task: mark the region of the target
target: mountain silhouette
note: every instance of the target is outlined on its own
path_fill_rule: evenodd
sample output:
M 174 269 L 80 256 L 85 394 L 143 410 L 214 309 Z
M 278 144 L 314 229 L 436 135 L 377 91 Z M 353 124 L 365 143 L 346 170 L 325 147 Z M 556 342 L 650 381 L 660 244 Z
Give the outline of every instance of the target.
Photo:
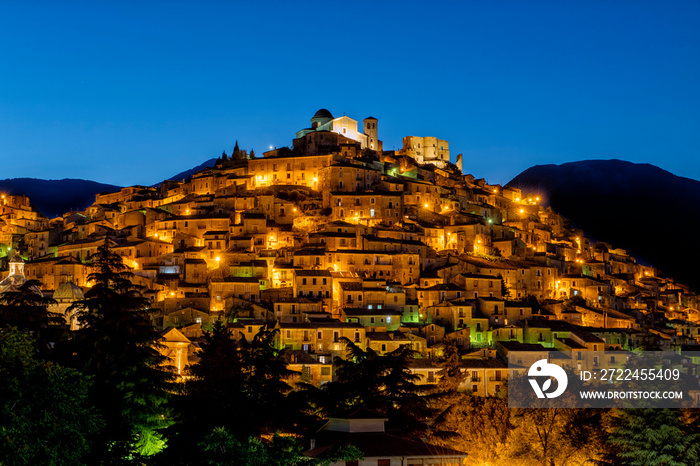
M 205 169 L 206 168 L 210 168 L 215 166 L 217 158 L 212 158 L 207 160 L 201 164 L 193 168 L 179 173 L 169 178 L 169 180 L 177 181 L 181 181 L 188 178 L 188 177 L 197 173 Z M 163 183 L 161 181 L 152 186 L 158 186 Z
M 48 180 L 32 178 L 13 178 L 0 180 L 0 191 L 10 194 L 28 196 L 32 204 L 43 214 L 49 218 L 54 218 L 72 210 L 81 211 L 92 205 L 95 201 L 95 195 L 104 192 L 116 192 L 120 190 L 121 186 L 106 184 L 84 179 L 72 179 Z M 185 179 L 191 175 L 215 165 L 217 158 L 212 158 L 193 168 L 174 175 L 169 179 L 179 181 Z M 163 181 L 153 185 L 158 187 Z
M 696 271 L 700 261 L 700 248 L 695 243 L 700 224 L 700 182 L 692 179 L 680 177 L 651 164 L 639 164 L 618 160 L 589 160 L 558 165 L 537 165 L 526 170 L 509 182 L 510 186 L 522 189 L 524 193 L 538 193 L 543 199 L 543 203 L 570 220 L 594 240 L 610 243 L 615 247 L 624 249 L 641 262 L 649 263 L 658 268 L 663 276 L 672 277 L 678 282 L 687 284 L 696 290 L 700 290 L 700 274 Z
M 83 210 L 95 202 L 95 195 L 102 192 L 115 192 L 121 190 L 120 186 L 79 179 L 46 180 L 31 178 L 13 178 L 0 180 L 0 191 L 10 194 L 28 196 L 31 203 L 42 213 L 51 219 L 72 210 Z

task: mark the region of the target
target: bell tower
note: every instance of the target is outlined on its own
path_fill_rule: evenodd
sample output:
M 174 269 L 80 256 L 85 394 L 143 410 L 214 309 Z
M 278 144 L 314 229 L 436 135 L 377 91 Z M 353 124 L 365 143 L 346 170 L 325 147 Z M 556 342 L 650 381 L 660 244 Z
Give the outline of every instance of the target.
M 380 151 L 382 150 L 380 141 L 378 139 L 378 131 L 377 126 L 378 120 L 375 118 L 370 116 L 363 120 L 364 129 L 364 133 L 367 137 L 367 148 L 371 150 Z
M 24 277 L 24 265 L 25 265 L 24 261 L 16 251 L 13 257 L 9 263 L 9 275 L 11 276 L 16 275 Z

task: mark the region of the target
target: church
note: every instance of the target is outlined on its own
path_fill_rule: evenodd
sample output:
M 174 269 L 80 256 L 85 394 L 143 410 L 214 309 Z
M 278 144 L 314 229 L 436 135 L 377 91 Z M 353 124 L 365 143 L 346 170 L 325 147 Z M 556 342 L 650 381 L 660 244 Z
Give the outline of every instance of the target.
M 319 109 L 311 119 L 311 127 L 302 129 L 296 133 L 293 143 L 294 151 L 306 154 L 318 153 L 326 147 L 335 147 L 347 144 L 354 144 L 359 143 L 361 151 L 367 149 L 379 152 L 383 151 L 382 142 L 378 138 L 378 120 L 370 116 L 363 120 L 362 132 L 360 133 L 358 121 L 346 116 L 336 118 L 326 109 Z

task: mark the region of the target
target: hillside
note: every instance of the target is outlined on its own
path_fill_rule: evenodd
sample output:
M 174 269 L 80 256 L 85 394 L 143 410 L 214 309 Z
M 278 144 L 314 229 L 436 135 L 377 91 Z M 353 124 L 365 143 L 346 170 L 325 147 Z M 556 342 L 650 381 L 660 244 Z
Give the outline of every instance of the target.
M 545 203 L 569 219 L 594 239 L 611 243 L 616 247 L 623 248 L 641 261 L 649 262 L 660 269 L 662 273 L 700 290 L 700 275 L 695 271 L 700 260 L 700 249 L 694 244 L 700 221 L 700 182 L 674 175 L 653 165 L 632 163 L 618 160 L 589 160 L 558 165 L 540 165 L 529 168 L 510 181 L 509 185 L 520 188 L 525 192 L 538 192 L 543 198 Z
M 49 218 L 53 218 L 71 210 L 83 210 L 95 202 L 95 194 L 102 192 L 109 192 L 118 191 L 122 187 L 80 179 L 45 180 L 32 178 L 13 178 L 11 179 L 0 180 L 0 190 L 7 193 L 28 196 L 37 209 Z
M 201 164 L 193 168 L 179 173 L 169 178 L 170 180 L 177 181 L 181 181 L 186 179 L 190 176 L 204 170 L 204 169 L 214 167 L 218 158 L 212 158 L 207 160 Z M 158 186 L 163 182 L 160 181 L 152 186 Z

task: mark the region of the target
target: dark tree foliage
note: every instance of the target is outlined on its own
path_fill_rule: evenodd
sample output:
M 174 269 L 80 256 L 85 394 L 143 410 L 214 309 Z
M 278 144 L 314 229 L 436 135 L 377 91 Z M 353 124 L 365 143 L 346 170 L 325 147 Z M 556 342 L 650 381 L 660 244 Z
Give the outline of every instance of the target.
M 47 311 L 49 306 L 57 302 L 51 298 L 45 298 L 39 289 L 40 283 L 36 280 L 28 280 L 16 291 L 10 291 L 3 293 L 0 299 L 0 325 L 6 325 L 33 332 L 37 332 L 51 324 L 62 324 L 66 322 L 60 314 Z
M 438 374 L 440 377 L 440 388 L 445 391 L 456 391 L 468 375 L 462 370 L 461 359 L 461 355 L 459 349 L 453 341 L 445 340 L 444 355 L 440 362 L 442 367 Z
M 78 372 L 53 363 L 38 360 L 32 339 L 27 335 L 13 327 L 0 332 L 0 464 L 7 465 L 45 464 L 58 465 L 82 464 L 102 424 L 95 410 L 88 402 L 89 379 Z
M 157 453 L 165 447 L 165 441 L 159 432 L 171 423 L 168 401 L 174 375 L 165 364 L 165 358 L 158 352 L 160 336 L 152 327 L 146 307 L 147 301 L 130 281 L 132 275 L 119 256 L 111 252 L 105 243 L 90 259 L 94 272 L 87 277 L 93 285 L 85 294 L 85 299 L 75 302 L 67 312 L 76 311 L 81 327 L 74 337 L 75 366 L 85 374 L 93 377 L 93 385 L 90 390 L 90 400 L 99 411 L 106 424 L 101 443 L 102 450 L 93 452 L 104 463 L 121 463 Z
M 335 381 L 325 384 L 322 390 L 315 391 L 311 390 L 311 398 L 316 400 L 326 414 L 353 408 L 362 407 L 389 416 L 389 426 L 399 427 L 407 433 L 418 433 L 424 431 L 426 427 L 425 423 L 433 413 L 429 406 L 426 388 L 417 384 L 419 376 L 412 373 L 409 368 L 409 360 L 414 357 L 415 352 L 405 345 L 385 355 L 380 355 L 370 348 L 364 350 L 346 338 L 341 339 L 347 345 L 348 359 L 336 358 L 334 362 L 336 366 L 335 372 L 337 377 Z
M 673 409 L 626 409 L 617 411 L 616 426 L 610 434 L 608 441 L 614 449 L 614 456 L 617 462 L 628 465 L 651 466 L 676 466 L 696 464 L 700 463 L 700 451 L 699 436 L 681 421 L 681 411 Z
M 250 437 L 242 441 L 238 439 L 221 426 L 213 430 L 198 447 L 202 452 L 201 463 L 214 466 L 226 466 L 234 464 L 242 466 L 326 466 L 332 463 L 356 460 L 362 457 L 362 453 L 354 447 L 345 447 L 332 451 L 321 460 L 304 456 L 302 445 L 294 438 L 275 435 L 268 441 L 264 441 L 255 437 Z
M 294 424 L 303 416 L 304 407 L 297 404 L 297 398 L 288 396 L 293 388 L 284 380 L 295 374 L 287 368 L 281 354 L 273 345 L 275 332 L 264 327 L 250 342 L 244 339 L 239 343 L 233 340 L 223 323 L 218 321 L 211 332 L 206 334 L 199 361 L 191 369 L 192 379 L 186 382 L 183 394 L 178 397 L 178 410 L 181 415 L 179 425 L 173 427 L 174 435 L 173 448 L 166 453 L 170 462 L 186 464 L 194 460 L 187 455 L 196 454 L 196 445 L 203 440 L 203 436 L 220 426 L 239 441 L 245 443 L 249 437 L 258 437 L 269 432 L 288 431 L 294 428 Z
M 500 274 L 499 277 L 501 284 L 501 294 L 503 299 L 509 299 L 511 298 L 511 294 L 510 290 L 506 285 L 505 280 Z

